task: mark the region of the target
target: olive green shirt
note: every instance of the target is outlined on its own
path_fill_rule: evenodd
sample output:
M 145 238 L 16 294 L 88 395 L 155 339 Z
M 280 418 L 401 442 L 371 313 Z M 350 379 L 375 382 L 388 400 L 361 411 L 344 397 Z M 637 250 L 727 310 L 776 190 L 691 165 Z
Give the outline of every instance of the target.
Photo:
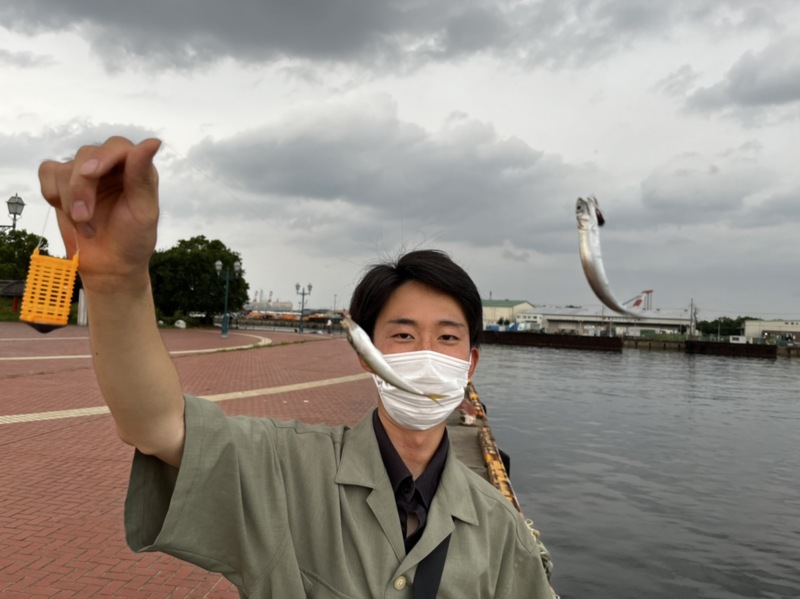
M 186 395 L 186 441 L 180 470 L 136 451 L 125 508 L 126 539 L 134 551 L 161 551 L 226 576 L 246 598 L 412 599 L 416 567 L 448 534 L 452 534 L 438 595 L 442 599 L 484 598 L 488 599 L 551 598 L 536 542 L 520 516 L 495 488 L 465 467 L 450 450 L 422 538 L 406 555 L 394 494 L 380 455 L 370 415 L 352 429 L 259 418 L 226 416 L 216 404 Z

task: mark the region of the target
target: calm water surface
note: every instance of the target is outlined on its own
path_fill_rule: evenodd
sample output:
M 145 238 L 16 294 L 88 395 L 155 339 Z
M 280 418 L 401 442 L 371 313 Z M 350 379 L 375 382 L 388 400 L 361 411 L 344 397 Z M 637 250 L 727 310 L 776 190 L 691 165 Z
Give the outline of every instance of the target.
M 800 598 L 800 361 L 732 358 L 627 350 L 620 354 L 485 345 L 474 381 L 499 444 L 511 457 L 511 480 L 526 515 L 533 518 L 555 560 L 554 586 L 564 599 Z

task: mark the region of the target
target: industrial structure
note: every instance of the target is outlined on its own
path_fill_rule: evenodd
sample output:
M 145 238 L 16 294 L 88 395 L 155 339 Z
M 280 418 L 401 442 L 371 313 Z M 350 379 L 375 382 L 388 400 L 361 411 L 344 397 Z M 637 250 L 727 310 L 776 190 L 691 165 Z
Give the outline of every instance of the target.
M 631 311 L 641 313 L 640 318 L 619 314 L 601 306 L 588 307 L 574 306 L 559 307 L 553 306 L 535 306 L 526 300 L 483 300 L 484 329 L 530 331 L 558 334 L 571 334 L 597 336 L 626 336 L 633 337 L 660 334 L 694 334 L 696 323 L 693 306 L 682 309 L 652 309 L 652 290 L 646 290 L 624 303 Z
M 525 330 L 538 330 L 549 333 L 563 333 L 583 335 L 624 336 L 639 336 L 649 334 L 686 334 L 693 327 L 690 309 L 641 310 L 641 319 L 619 314 L 602 307 L 555 307 L 539 306 L 534 310 L 517 316 L 518 328 Z M 526 327 L 523 323 L 531 323 Z
M 507 321 L 510 323 L 516 322 L 517 315 L 528 312 L 534 309 L 534 305 L 524 300 L 511 300 L 507 299 L 503 300 L 482 299 L 483 311 L 484 328 Z
M 785 342 L 793 344 L 800 341 L 800 320 L 744 320 L 744 336 L 749 343 L 760 342 Z

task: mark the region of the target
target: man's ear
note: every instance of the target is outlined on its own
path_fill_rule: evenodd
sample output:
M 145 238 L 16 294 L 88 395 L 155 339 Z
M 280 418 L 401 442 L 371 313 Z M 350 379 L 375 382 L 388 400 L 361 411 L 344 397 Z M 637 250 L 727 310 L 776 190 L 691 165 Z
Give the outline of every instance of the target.
M 372 374 L 375 374 L 373 370 L 372 370 L 364 359 L 360 356 L 358 356 L 358 359 L 361 366 L 363 370 Z
M 479 350 L 476 346 L 470 349 L 470 366 L 468 372 L 468 376 L 471 378 L 477 366 L 479 359 Z

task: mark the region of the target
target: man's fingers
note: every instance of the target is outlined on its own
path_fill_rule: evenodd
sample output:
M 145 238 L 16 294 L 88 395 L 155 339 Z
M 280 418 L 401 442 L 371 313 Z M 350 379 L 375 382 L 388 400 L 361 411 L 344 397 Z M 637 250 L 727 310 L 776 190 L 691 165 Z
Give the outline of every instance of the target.
M 62 234 L 65 235 L 65 231 L 76 229 L 85 237 L 92 237 L 95 230 L 85 221 L 77 220 L 72 217 L 73 209 L 73 199 L 70 186 L 70 181 L 73 169 L 73 161 L 64 162 L 46 161 L 40 165 L 39 171 L 40 187 L 42 195 L 51 206 L 56 209 Z M 78 211 L 79 215 L 85 213 L 85 206 L 81 206 Z M 69 228 L 64 224 L 65 219 L 69 219 Z
M 101 179 L 109 175 L 116 169 L 121 170 L 133 145 L 129 140 L 121 137 L 112 137 L 99 146 L 85 146 L 79 149 L 74 160 L 69 185 L 69 206 L 64 206 L 74 223 L 88 223 L 93 216 L 96 204 L 98 189 Z
M 42 196 L 55 210 L 58 223 L 67 252 L 67 257 L 71 258 L 76 249 L 75 233 L 73 223 L 66 214 L 62 194 L 67 187 L 67 182 L 71 172 L 71 161 L 64 163 L 53 161 L 45 161 L 40 165 L 38 173 Z
M 158 175 L 153 160 L 161 145 L 161 140 L 151 138 L 143 141 L 132 148 L 126 161 L 124 175 L 124 186 L 127 193 L 136 193 L 140 192 L 153 199 L 157 199 Z
M 77 251 L 77 242 L 75 236 L 75 230 L 71 221 L 63 211 L 57 209 L 56 214 L 59 227 L 66 250 L 66 257 L 70 260 Z
M 64 217 L 72 224 L 79 235 L 86 238 L 93 238 L 98 224 L 94 222 L 99 200 L 104 202 L 104 214 L 124 196 L 132 200 L 132 205 L 144 208 L 147 214 L 152 215 L 153 207 L 157 218 L 157 198 L 158 176 L 152 161 L 162 142 L 156 139 L 148 139 L 137 145 L 122 137 L 111 137 L 100 146 L 81 146 L 73 160 L 63 162 L 47 161 L 42 163 L 39 169 L 41 191 L 44 198 L 61 213 L 60 222 L 64 223 Z
M 45 200 L 52 206 L 57 209 L 63 208 L 58 186 L 58 182 L 59 170 L 64 168 L 65 163 L 53 161 L 45 161 L 40 165 L 38 173 L 41 193 Z

